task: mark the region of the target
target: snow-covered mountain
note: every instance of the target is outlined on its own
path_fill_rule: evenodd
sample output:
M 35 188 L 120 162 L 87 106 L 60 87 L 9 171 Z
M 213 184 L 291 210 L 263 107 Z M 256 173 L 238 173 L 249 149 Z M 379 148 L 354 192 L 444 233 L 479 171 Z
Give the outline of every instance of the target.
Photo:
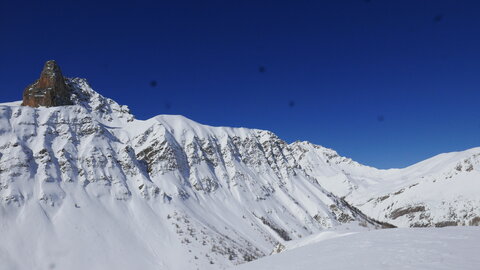
M 161 115 L 144 121 L 135 119 L 128 109 L 94 91 L 84 79 L 66 79 L 67 86 L 72 90 L 71 100 L 74 105 L 36 108 L 21 106 L 21 102 L 0 103 L 0 240 L 0 269 L 103 269 L 107 268 L 126 269 L 220 269 L 252 260 L 269 254 L 288 240 L 297 239 L 343 224 L 373 228 L 388 227 L 480 225 L 480 148 L 440 155 L 404 169 L 378 170 L 339 156 L 335 151 L 306 142 L 287 143 L 268 131 L 253 129 L 204 126 L 181 116 Z
M 326 189 L 356 208 L 369 217 L 379 221 L 386 222 L 399 227 L 422 227 L 433 226 L 438 227 L 462 225 L 480 225 L 480 163 L 480 147 L 460 152 L 441 154 L 403 169 L 380 170 L 362 165 L 339 156 L 333 150 L 330 156 L 336 156 L 332 161 L 319 160 L 317 156 L 325 155 L 325 151 L 320 147 L 312 145 L 303 149 L 308 149 L 304 159 L 299 161 L 300 166 L 305 169 Z

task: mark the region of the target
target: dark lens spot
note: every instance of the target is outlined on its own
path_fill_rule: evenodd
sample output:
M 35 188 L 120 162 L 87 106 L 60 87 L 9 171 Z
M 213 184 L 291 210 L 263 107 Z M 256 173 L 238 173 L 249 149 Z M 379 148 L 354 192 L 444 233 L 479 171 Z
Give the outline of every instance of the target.
M 439 14 L 440 15 L 436 15 L 434 18 L 434 21 L 438 23 L 442 21 L 443 19 L 443 15 Z

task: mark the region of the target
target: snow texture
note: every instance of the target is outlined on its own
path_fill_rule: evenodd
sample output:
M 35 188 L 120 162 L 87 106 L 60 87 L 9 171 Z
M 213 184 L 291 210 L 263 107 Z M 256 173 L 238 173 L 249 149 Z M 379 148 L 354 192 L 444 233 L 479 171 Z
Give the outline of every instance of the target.
M 306 270 L 319 269 L 332 270 L 355 269 L 361 270 L 384 269 L 393 269 L 397 270 L 406 269 L 438 270 L 445 269 L 477 270 L 480 266 L 480 259 L 477 254 L 480 247 L 480 227 L 450 227 L 444 228 L 387 229 L 364 232 L 324 232 L 311 238 L 306 245 L 290 249 L 282 253 L 270 256 L 231 269 L 235 270 L 257 270 L 261 269 L 278 270 Z

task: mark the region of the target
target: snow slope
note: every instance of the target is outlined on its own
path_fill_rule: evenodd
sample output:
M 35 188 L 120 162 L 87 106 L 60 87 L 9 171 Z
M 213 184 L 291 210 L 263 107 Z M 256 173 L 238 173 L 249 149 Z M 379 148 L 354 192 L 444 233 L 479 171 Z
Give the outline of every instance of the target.
M 346 200 L 354 204 L 363 212 L 373 218 L 393 224 L 399 227 L 423 227 L 432 226 L 439 227 L 461 225 L 480 225 L 480 219 L 480 158 L 480 148 L 474 148 L 461 152 L 442 154 L 403 169 L 382 171 L 377 175 L 380 179 L 377 184 L 372 184 L 367 187 L 358 189 L 347 196 Z
M 140 267 L 147 269 L 220 269 L 268 255 L 281 244 L 345 224 L 375 228 L 388 226 L 476 225 L 480 222 L 479 181 L 479 148 L 439 156 L 404 169 L 380 170 L 362 165 L 339 155 L 333 150 L 305 142 L 286 143 L 269 131 L 253 129 L 204 126 L 181 116 L 161 115 L 144 121 L 135 119 L 128 109 L 94 91 L 84 79 L 68 79 L 68 83 L 74 90 L 72 98 L 75 105 L 46 108 L 23 107 L 17 102 L 0 104 L 0 240 L 0 267 L 7 269 L 55 268 L 60 269 L 129 269 Z
M 327 152 L 321 147 L 306 143 L 302 143 L 302 156 L 298 157 L 300 167 L 317 180 L 324 188 L 373 219 L 391 224 L 400 227 L 421 227 L 434 226 L 438 227 L 460 225 L 480 225 L 480 170 L 480 147 L 460 152 L 441 154 L 403 169 L 397 169 L 381 170 L 359 164 L 349 159 L 339 156 L 335 151 Z
M 387 229 L 383 230 L 375 230 L 367 232 L 325 232 L 310 238 L 316 238 L 313 242 L 309 238 L 309 244 L 290 249 L 284 252 L 263 258 L 253 262 L 247 263 L 231 269 L 240 270 L 256 270 L 260 269 L 281 270 L 288 270 L 293 269 L 300 270 L 323 269 L 329 270 L 352 269 L 364 270 L 385 269 L 414 269 L 433 270 L 448 269 L 475 270 L 480 268 L 480 259 L 477 252 L 480 247 L 480 227 L 450 227 L 446 228 Z

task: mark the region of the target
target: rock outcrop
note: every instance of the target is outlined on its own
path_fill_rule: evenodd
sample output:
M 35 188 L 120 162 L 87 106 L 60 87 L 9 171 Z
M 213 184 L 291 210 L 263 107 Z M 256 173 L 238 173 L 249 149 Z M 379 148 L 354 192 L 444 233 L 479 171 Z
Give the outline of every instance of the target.
M 71 97 L 71 89 L 68 87 L 62 74 L 60 68 L 54 60 L 50 60 L 45 63 L 39 79 L 25 89 L 23 93 L 23 99 L 22 106 L 38 107 L 43 106 L 48 107 L 68 105 L 72 105 Z

